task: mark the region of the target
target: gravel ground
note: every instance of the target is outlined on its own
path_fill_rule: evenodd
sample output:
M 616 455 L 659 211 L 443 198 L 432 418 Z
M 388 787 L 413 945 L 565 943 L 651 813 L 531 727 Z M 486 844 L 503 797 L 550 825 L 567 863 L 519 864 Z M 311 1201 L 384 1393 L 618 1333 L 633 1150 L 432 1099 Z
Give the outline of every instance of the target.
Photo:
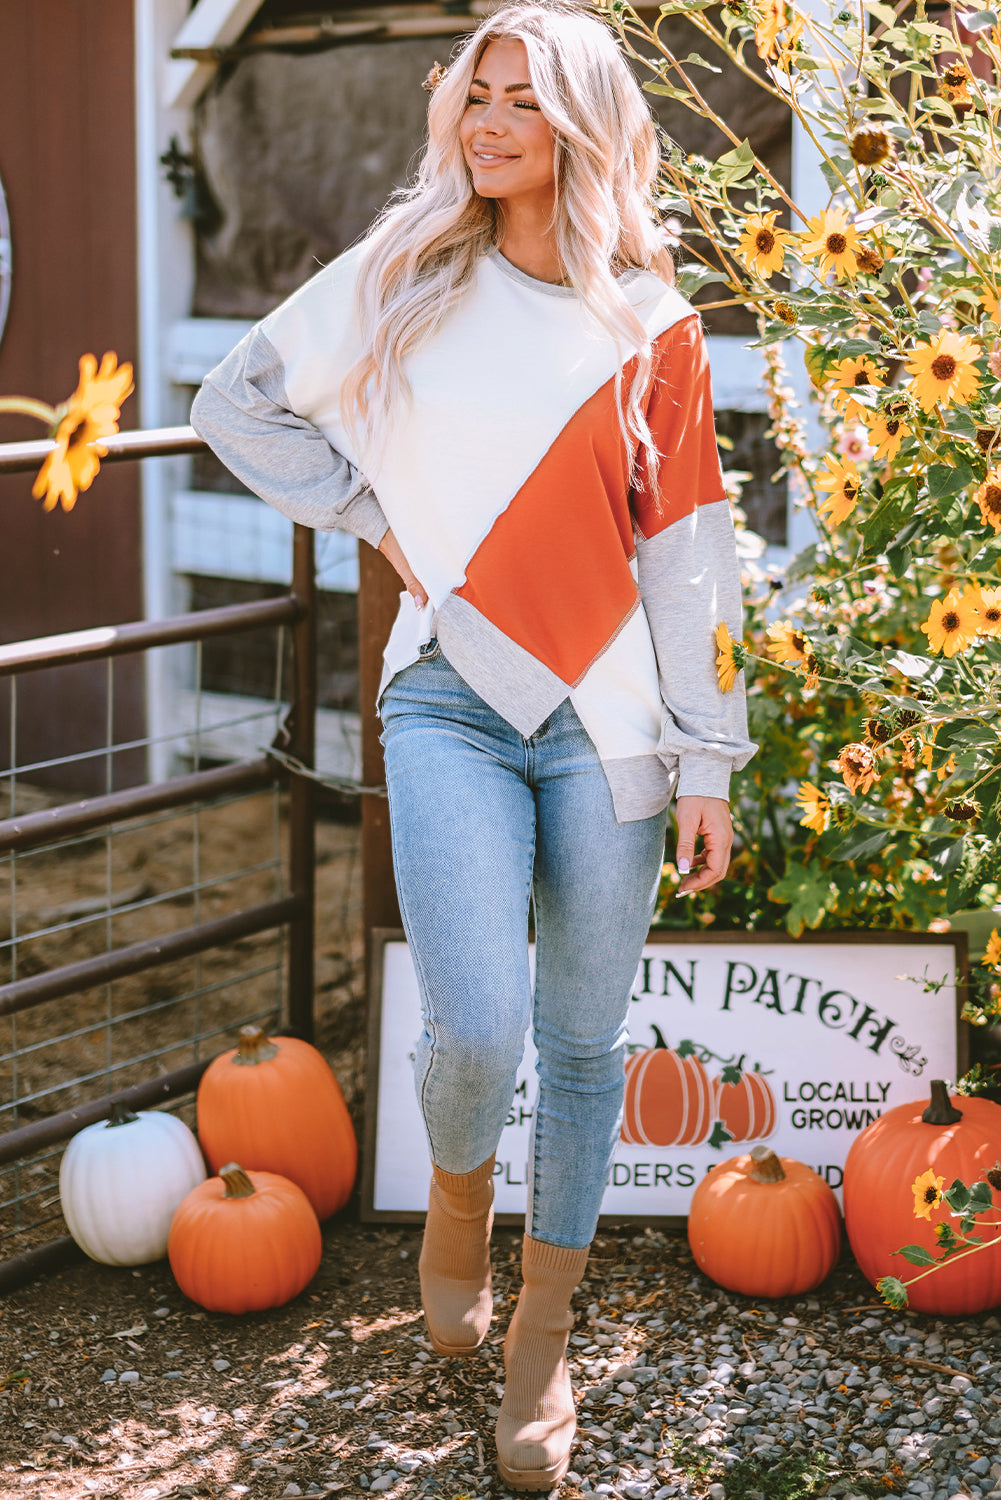
M 423 1333 L 416 1278 L 419 1230 L 394 1226 L 364 1227 L 344 1215 L 326 1227 L 323 1265 L 308 1291 L 283 1310 L 237 1319 L 202 1313 L 179 1293 L 164 1262 L 129 1272 L 80 1261 L 9 1296 L 0 1317 L 0 1495 L 62 1500 L 90 1495 L 125 1500 L 314 1495 L 440 1497 L 444 1500 L 506 1495 L 492 1468 L 492 1428 L 502 1387 L 501 1339 L 517 1287 L 520 1236 L 506 1228 L 495 1232 L 496 1321 L 484 1350 L 470 1360 L 441 1360 L 431 1352 Z M 945 1321 L 883 1309 L 847 1254 L 822 1288 L 807 1297 L 765 1304 L 722 1292 L 696 1271 L 682 1233 L 626 1230 L 601 1234 L 579 1296 L 571 1349 L 581 1428 L 561 1500 L 592 1494 L 632 1500 L 706 1496 L 711 1500 L 797 1500 L 801 1496 L 1001 1497 L 1001 1323 L 995 1315 Z

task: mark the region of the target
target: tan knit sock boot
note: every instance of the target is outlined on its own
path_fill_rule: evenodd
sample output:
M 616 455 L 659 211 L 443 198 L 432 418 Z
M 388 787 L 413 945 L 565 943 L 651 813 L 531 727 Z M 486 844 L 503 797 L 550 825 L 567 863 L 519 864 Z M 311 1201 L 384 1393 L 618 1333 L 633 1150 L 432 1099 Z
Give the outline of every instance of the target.
M 524 1283 L 504 1345 L 506 1380 L 496 1431 L 499 1473 L 508 1486 L 523 1490 L 550 1490 L 558 1483 L 569 1467 L 569 1455 L 576 1428 L 576 1416 L 565 1350 L 574 1318 L 569 1305 L 575 1288 L 584 1275 L 589 1248 L 571 1249 L 555 1246 L 524 1236 L 522 1266 Z
M 419 1267 L 422 1300 L 430 1341 L 438 1354 L 465 1355 L 476 1351 L 487 1333 L 493 1308 L 489 1243 L 493 1217 L 493 1184 L 494 1156 L 468 1174 L 451 1174 L 434 1165 Z

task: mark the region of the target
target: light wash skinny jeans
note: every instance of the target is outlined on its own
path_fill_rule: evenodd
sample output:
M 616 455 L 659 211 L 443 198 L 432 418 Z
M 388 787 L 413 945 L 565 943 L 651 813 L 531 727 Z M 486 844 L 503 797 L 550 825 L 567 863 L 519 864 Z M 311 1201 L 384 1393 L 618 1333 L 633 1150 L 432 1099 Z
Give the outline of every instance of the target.
M 395 868 L 401 911 L 422 997 L 423 1027 L 416 1051 L 416 1085 L 434 1162 L 450 1173 L 470 1172 L 494 1153 L 508 1113 L 530 1023 L 538 1055 L 539 1090 L 533 1120 L 528 1177 L 527 1230 L 533 1237 L 559 1246 L 582 1247 L 592 1240 L 621 1118 L 627 1007 L 654 906 L 665 847 L 666 811 L 648 819 L 618 824 L 597 754 L 568 699 L 527 739 L 471 690 L 431 641 L 422 658 L 394 677 L 380 702 Z M 528 905 L 534 895 L 537 972 L 533 997 L 528 960 Z

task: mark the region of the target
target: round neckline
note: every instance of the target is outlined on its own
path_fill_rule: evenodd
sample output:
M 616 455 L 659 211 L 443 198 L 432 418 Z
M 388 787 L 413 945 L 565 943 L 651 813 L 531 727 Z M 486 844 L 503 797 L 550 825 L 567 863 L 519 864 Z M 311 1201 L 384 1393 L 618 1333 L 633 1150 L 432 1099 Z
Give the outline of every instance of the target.
M 487 253 L 487 257 L 492 260 L 501 272 L 517 282 L 542 293 L 565 298 L 577 298 L 577 292 L 573 286 L 553 283 L 532 276 L 518 268 L 504 256 L 498 247 L 494 246 Z M 623 284 L 630 282 L 641 273 L 638 268 L 630 267 L 617 276 L 616 280 Z

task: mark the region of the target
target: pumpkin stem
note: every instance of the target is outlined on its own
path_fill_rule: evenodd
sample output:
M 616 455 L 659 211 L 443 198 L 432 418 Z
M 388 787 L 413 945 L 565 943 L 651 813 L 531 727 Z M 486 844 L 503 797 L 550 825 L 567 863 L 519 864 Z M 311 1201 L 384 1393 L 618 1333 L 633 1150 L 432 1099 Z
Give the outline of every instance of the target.
M 662 1049 L 668 1049 L 668 1044 L 657 1025 L 653 1024 L 651 1028 L 653 1032 L 655 1040 L 655 1048 Z
M 138 1114 L 132 1111 L 119 1100 L 115 1100 L 111 1103 L 108 1123 L 110 1127 L 120 1126 L 135 1122 L 139 1119 Z
M 931 1101 L 921 1116 L 923 1122 L 939 1126 L 954 1124 L 963 1118 L 962 1112 L 954 1107 L 949 1098 L 944 1080 L 939 1079 L 930 1081 Z
M 766 1145 L 760 1144 L 751 1148 L 750 1155 L 754 1164 L 749 1174 L 754 1180 L 764 1183 L 774 1183 L 784 1181 L 786 1176 L 779 1158 L 773 1150 Z
M 231 1060 L 238 1065 L 255 1065 L 278 1055 L 279 1048 L 270 1041 L 262 1030 L 257 1025 L 247 1024 L 240 1029 L 238 1049 Z
M 219 1174 L 225 1185 L 224 1197 L 228 1199 L 245 1198 L 253 1195 L 256 1190 L 250 1178 L 242 1167 L 235 1162 L 231 1162 L 220 1169 Z

